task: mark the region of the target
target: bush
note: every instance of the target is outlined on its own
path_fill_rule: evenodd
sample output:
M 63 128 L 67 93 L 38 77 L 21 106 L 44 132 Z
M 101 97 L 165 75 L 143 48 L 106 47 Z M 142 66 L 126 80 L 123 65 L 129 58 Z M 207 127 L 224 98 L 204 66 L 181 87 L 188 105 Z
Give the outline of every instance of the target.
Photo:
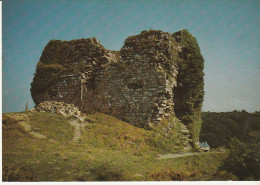
M 247 144 L 240 142 L 237 138 L 233 138 L 231 141 L 230 146 L 230 154 L 229 156 L 222 167 L 223 168 L 237 176 L 239 180 L 260 180 L 260 147 L 259 143 L 253 143 Z

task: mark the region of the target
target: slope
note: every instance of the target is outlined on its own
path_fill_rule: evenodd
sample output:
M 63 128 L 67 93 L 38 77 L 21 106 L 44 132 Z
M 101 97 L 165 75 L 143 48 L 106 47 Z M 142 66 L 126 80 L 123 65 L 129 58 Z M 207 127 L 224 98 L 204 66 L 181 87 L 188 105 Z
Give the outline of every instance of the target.
M 3 115 L 3 181 L 76 181 L 129 180 L 202 180 L 225 179 L 233 179 L 236 178 L 224 172 L 219 173 L 218 170 L 221 165 L 223 160 L 227 157 L 227 153 L 217 153 L 215 152 L 182 158 L 158 160 L 158 154 L 173 152 L 179 153 L 184 148 L 178 140 L 181 136 L 176 134 L 174 138 L 161 137 L 155 135 L 156 132 L 134 127 L 113 117 L 98 113 L 86 115 L 79 139 L 73 141 L 75 129 L 70 123 L 76 119 L 72 117 L 65 117 L 54 114 L 46 113 L 30 112 L 32 113 L 11 113 Z M 25 122 L 30 126 L 30 131 L 23 126 Z M 45 137 L 38 137 L 30 132 L 40 134 Z

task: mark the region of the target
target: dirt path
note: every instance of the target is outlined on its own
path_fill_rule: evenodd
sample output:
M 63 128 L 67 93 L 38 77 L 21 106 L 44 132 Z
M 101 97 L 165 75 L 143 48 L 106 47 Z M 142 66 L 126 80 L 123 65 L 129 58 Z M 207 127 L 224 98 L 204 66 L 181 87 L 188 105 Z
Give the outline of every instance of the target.
M 26 122 L 22 121 L 18 121 L 18 124 L 23 127 L 23 128 L 26 132 L 30 132 L 31 130 L 31 125 Z
M 32 130 L 32 127 L 29 121 L 29 114 L 17 113 L 11 113 L 7 115 L 17 120 L 19 125 L 23 128 L 25 132 L 26 132 L 32 136 L 39 139 L 48 139 L 47 136 L 35 131 L 36 130 Z M 85 120 L 85 116 L 82 116 L 77 119 L 70 121 L 69 124 L 75 128 L 75 130 L 73 140 L 75 142 L 79 140 L 81 136 L 82 132 L 82 131 L 87 123 Z M 57 143 L 55 140 L 51 139 L 49 139 L 50 142 Z
M 10 113 L 12 114 L 7 115 L 17 120 L 19 125 L 23 128 L 25 132 L 28 132 L 28 134 L 36 138 L 41 139 L 47 139 L 47 136 L 40 133 L 32 130 L 32 127 L 30 123 L 29 122 L 29 114 L 14 113 Z M 56 142 L 56 141 L 49 139 L 50 142 Z
M 29 132 L 29 134 L 37 138 L 41 139 L 45 139 L 48 137 L 44 135 L 34 131 L 30 131 L 32 132 Z
M 172 154 L 158 155 L 160 156 L 156 159 L 168 159 L 177 158 L 189 156 L 204 154 L 220 153 L 224 153 L 226 151 L 224 150 L 222 151 L 218 151 L 202 152 L 189 153 L 177 154 Z
M 195 153 L 189 153 L 177 154 L 173 154 L 159 155 L 160 156 L 156 159 L 165 159 L 174 158 L 178 158 L 183 157 L 196 155 L 201 154 L 197 152 Z
M 32 136 L 39 139 L 45 139 L 48 137 L 38 132 L 32 131 L 31 123 L 30 125 L 28 122 L 28 118 L 27 116 L 26 121 L 22 121 L 18 120 L 18 124 L 22 126 L 24 130 L 30 134 Z
M 83 122 L 85 117 L 79 117 L 78 119 L 70 121 L 69 124 L 75 128 L 75 131 L 73 139 L 74 142 L 78 141 L 81 136 L 82 132 L 82 131 L 87 123 L 85 122 Z

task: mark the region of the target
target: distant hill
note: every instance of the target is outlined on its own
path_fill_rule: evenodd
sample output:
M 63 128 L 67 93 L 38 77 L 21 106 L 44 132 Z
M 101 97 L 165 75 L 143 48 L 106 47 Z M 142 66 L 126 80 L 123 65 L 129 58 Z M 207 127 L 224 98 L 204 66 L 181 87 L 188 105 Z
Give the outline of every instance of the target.
M 241 141 L 248 142 L 259 141 L 260 131 L 260 112 L 250 113 L 243 111 L 237 111 L 235 110 L 231 112 L 202 112 L 202 126 L 200 134 L 200 141 L 207 141 L 211 147 L 227 146 L 232 138 L 235 137 Z

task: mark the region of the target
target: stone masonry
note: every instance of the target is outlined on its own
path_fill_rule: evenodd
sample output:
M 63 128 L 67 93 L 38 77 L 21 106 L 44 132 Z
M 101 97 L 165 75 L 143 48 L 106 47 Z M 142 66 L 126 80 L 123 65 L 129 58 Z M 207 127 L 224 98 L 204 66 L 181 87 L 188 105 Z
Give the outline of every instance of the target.
M 145 127 L 149 127 L 148 123 L 155 123 L 174 114 L 173 105 L 173 88 L 177 85 L 176 81 L 178 56 L 177 57 L 178 51 L 177 43 L 169 33 L 153 31 L 154 32 L 142 32 L 141 35 L 129 37 L 125 41 L 125 43 L 120 52 L 121 54 L 121 58 L 118 63 L 109 66 L 100 71 L 95 79 L 95 91 L 92 97 L 92 101 L 85 101 L 85 111 L 93 108 L 98 111 L 113 115 L 121 119 L 134 125 Z
M 124 45 L 121 49 L 120 53 L 104 49 L 97 39 L 83 39 L 75 46 L 72 41 L 65 41 L 61 45 L 65 45 L 71 49 L 66 48 L 68 53 L 63 57 L 59 57 L 58 63 L 53 55 L 53 60 L 64 67 L 50 87 L 32 97 L 37 104 L 43 101 L 47 101 L 51 100 L 74 104 L 83 112 L 88 112 L 97 111 L 112 115 L 133 125 L 140 127 L 149 128 L 152 123 L 157 123 L 163 119 L 174 115 L 174 104 L 173 100 L 174 92 L 174 88 L 177 84 L 176 77 L 178 73 L 178 65 L 181 61 L 178 54 L 183 50 L 181 46 L 170 33 L 154 30 L 141 32 L 139 35 L 129 37 L 125 40 Z M 51 58 L 46 62 L 46 55 L 48 48 L 54 46 L 50 43 L 45 48 L 40 62 L 46 65 L 51 63 Z

